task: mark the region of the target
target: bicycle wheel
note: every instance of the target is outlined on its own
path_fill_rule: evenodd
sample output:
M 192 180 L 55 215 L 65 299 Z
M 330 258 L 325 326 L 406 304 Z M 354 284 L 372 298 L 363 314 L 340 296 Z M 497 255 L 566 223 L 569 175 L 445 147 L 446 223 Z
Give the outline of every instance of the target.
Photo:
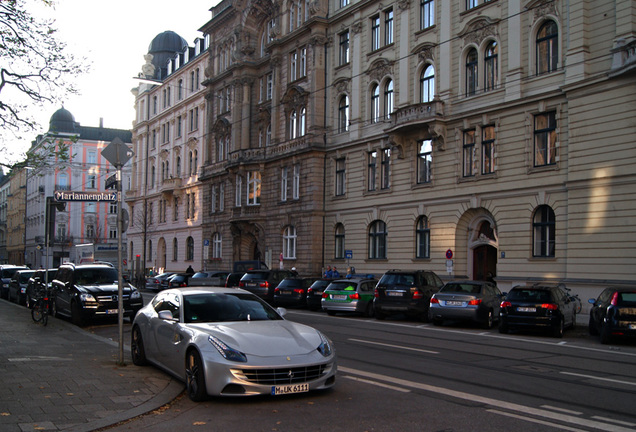
M 46 326 L 48 322 L 49 308 L 48 302 L 47 304 L 46 302 L 41 309 L 42 310 L 41 314 L 42 318 L 41 317 L 41 322 L 43 326 Z
M 36 300 L 35 304 L 31 312 L 32 312 L 32 318 L 34 322 L 38 323 L 42 321 L 43 317 L 42 303 L 40 300 Z

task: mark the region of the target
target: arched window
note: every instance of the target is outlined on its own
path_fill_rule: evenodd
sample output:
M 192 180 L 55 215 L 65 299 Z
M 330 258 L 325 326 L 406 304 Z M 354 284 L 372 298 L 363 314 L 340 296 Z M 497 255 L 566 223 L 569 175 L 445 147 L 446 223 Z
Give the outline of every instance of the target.
M 349 130 L 349 99 L 347 95 L 343 95 L 340 99 L 339 103 L 338 114 L 338 132 L 345 132 Z
M 380 91 L 379 87 L 376 83 L 372 88 L 371 95 L 371 119 L 372 123 L 377 123 L 380 119 Z
M 296 240 L 297 242 L 296 230 L 294 226 L 289 226 L 284 229 L 283 235 L 283 259 L 296 259 Z
M 194 171 L 194 162 L 193 153 L 191 150 L 189 153 L 189 170 L 188 175 L 192 175 Z
M 335 228 L 334 233 L 334 246 L 335 244 L 334 257 L 336 259 L 345 259 L 345 231 L 344 227 L 342 223 L 338 223 Z
M 435 74 L 434 67 L 430 64 L 425 67 L 420 76 L 421 102 L 426 103 L 432 101 L 435 95 Z
M 179 177 L 181 176 L 181 157 L 179 156 L 177 156 L 176 163 L 176 176 Z
M 194 259 L 194 240 L 191 236 L 187 238 L 186 243 L 186 260 L 189 261 L 193 261 Z
M 553 210 L 548 205 L 540 205 L 535 211 L 533 218 L 533 257 L 555 257 L 555 215 Z
M 545 22 L 540 28 L 537 34 L 536 43 L 536 63 L 537 75 L 552 72 L 557 69 L 558 59 L 558 29 L 556 23 L 550 20 Z
M 290 139 L 295 139 L 297 136 L 297 114 L 296 110 L 292 110 L 289 117 L 289 135 Z
M 384 100 L 385 118 L 389 119 L 394 108 L 394 89 L 392 80 L 388 80 L 385 85 L 384 92 Z
M 416 231 L 416 258 L 430 258 L 430 232 L 428 220 L 427 216 L 422 216 L 417 220 Z
M 306 108 L 303 107 L 300 112 L 299 127 L 299 131 L 298 136 L 304 136 L 306 133 Z
M 475 94 L 477 88 L 478 70 L 477 72 L 478 64 L 478 55 L 476 49 L 472 48 L 469 51 L 466 57 L 466 66 L 465 71 L 466 87 L 465 91 L 467 96 L 471 96 Z
M 386 251 L 387 245 L 387 239 L 386 224 L 380 220 L 372 222 L 369 228 L 369 246 L 368 259 L 386 259 L 387 257 Z
M 178 241 L 176 237 L 174 238 L 173 239 L 173 261 L 177 261 L 178 259 Z
M 294 29 L 296 21 L 296 6 L 292 1 L 289 6 L 289 32 L 292 32 Z
M 484 91 L 489 91 L 494 89 L 497 87 L 498 81 L 497 77 L 498 71 L 498 47 L 497 42 L 493 41 L 488 44 L 485 51 L 484 64 Z
M 266 130 L 266 138 L 265 142 L 266 146 L 272 145 L 271 144 L 271 138 L 272 134 L 271 129 L 271 124 L 268 124 Z

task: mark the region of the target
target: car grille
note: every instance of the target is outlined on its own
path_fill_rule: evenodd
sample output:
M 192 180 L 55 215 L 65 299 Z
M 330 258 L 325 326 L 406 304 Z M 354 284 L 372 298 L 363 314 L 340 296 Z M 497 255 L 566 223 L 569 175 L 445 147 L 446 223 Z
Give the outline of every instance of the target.
M 311 381 L 320 378 L 326 371 L 329 365 L 325 364 L 304 367 L 288 368 L 254 369 L 243 369 L 238 371 L 241 378 L 246 381 L 257 384 L 271 385 L 301 383 Z
M 116 303 L 118 302 L 117 298 L 117 294 L 112 294 L 110 295 L 104 295 L 96 296 L 96 300 L 101 304 Z M 124 302 L 128 301 L 130 296 L 128 295 L 123 295 L 122 297 L 124 301 Z

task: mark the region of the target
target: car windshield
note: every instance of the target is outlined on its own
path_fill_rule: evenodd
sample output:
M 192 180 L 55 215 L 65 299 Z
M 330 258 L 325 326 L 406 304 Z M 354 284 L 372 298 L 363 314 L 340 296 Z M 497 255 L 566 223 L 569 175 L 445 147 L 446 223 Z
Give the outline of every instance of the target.
M 520 289 L 516 290 L 514 289 L 509 292 L 506 299 L 509 301 L 537 302 L 543 303 L 552 301 L 551 298 L 550 292 L 546 290 L 526 289 Z
M 282 320 L 281 316 L 267 304 L 254 295 L 239 293 L 204 293 L 202 294 L 193 294 L 184 296 L 184 317 L 185 323 L 198 323 L 221 322 L 267 320 Z
M 347 281 L 341 281 L 339 282 L 332 282 L 327 288 L 327 290 L 334 291 L 355 291 L 356 289 L 356 283 Z
M 448 283 L 439 291 L 444 292 L 452 292 L 472 294 L 479 294 L 481 291 L 481 286 L 479 285 L 472 284 L 452 283 Z
M 23 268 L 11 268 L 7 269 L 3 269 L 2 272 L 2 278 L 10 278 L 19 270 L 23 270 Z
M 242 280 L 267 280 L 268 278 L 268 272 L 252 272 L 248 273 L 245 273 L 243 277 L 242 276 Z
M 83 269 L 77 269 L 75 273 L 75 283 L 79 285 L 86 285 L 109 284 L 117 283 L 118 279 L 118 272 L 113 268 L 85 268 Z
M 190 277 L 192 278 L 206 278 L 211 277 L 211 274 L 202 272 L 198 272 L 200 273 L 195 273 L 195 274 Z
M 24 272 L 20 273 L 20 282 L 23 283 L 27 283 L 29 279 L 34 273 L 33 271 L 31 272 Z
M 383 275 L 379 283 L 386 285 L 415 285 L 415 280 L 413 274 L 393 274 L 390 273 Z

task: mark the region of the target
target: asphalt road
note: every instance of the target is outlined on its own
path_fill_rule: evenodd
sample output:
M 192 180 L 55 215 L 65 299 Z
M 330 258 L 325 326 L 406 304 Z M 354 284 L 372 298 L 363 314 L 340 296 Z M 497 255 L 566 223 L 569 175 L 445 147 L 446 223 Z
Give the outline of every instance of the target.
M 358 317 L 342 316 L 330 317 L 325 314 L 291 309 L 286 318 L 317 327 L 331 337 L 335 344 L 339 358 L 339 378 L 335 388 L 326 392 L 286 396 L 231 399 L 215 398 L 197 405 L 183 396 L 162 409 L 108 429 L 112 431 L 171 431 L 175 430 L 236 431 L 436 431 L 592 431 L 601 430 L 619 432 L 636 430 L 636 415 L 633 408 L 636 397 L 636 346 L 632 344 L 600 345 L 598 338 L 588 337 L 586 325 L 568 331 L 562 340 L 539 334 L 499 334 L 496 329 L 484 330 L 468 325 L 447 325 L 439 327 L 398 318 L 382 321 Z M 117 338 L 117 324 L 92 326 L 86 329 L 104 337 Z M 125 336 L 130 333 L 126 322 Z

